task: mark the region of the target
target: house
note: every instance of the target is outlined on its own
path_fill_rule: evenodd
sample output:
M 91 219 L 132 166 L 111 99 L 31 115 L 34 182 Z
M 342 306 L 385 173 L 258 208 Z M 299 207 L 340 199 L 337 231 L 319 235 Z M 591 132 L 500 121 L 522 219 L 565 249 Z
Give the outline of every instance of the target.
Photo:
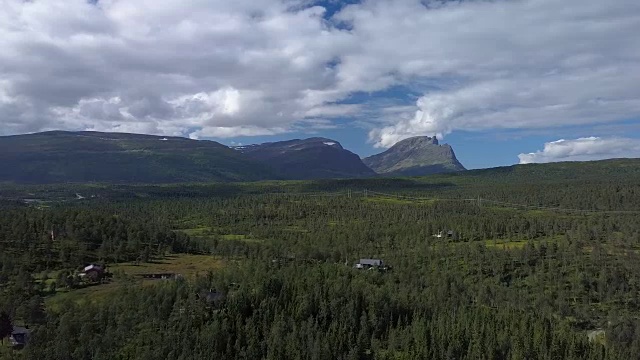
M 383 261 L 379 259 L 360 259 L 358 263 L 355 266 L 356 269 L 370 269 L 375 268 L 382 269 L 386 268 Z
M 15 347 L 22 347 L 26 345 L 29 339 L 31 332 L 29 329 L 23 327 L 15 326 L 14 325 L 12 333 L 9 338 L 10 343 Z
M 105 272 L 104 267 L 95 264 L 91 264 L 83 268 L 83 273 L 80 274 L 80 278 L 81 277 L 88 279 L 92 281 L 97 281 L 101 280 L 104 276 Z
M 381 266 L 383 265 L 383 261 L 379 259 L 360 259 L 359 264 L 363 264 L 362 265 L 371 267 L 376 266 Z

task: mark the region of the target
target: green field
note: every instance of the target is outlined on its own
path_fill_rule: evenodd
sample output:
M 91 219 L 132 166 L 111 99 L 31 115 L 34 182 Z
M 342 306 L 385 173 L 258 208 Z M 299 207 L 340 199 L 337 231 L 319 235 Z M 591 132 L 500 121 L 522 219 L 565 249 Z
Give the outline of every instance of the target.
M 188 279 L 192 279 L 197 275 L 205 276 L 208 272 L 218 270 L 224 267 L 225 261 L 210 255 L 175 254 L 147 263 L 120 263 L 109 265 L 106 269 L 116 276 L 108 283 L 94 285 L 78 289 L 59 290 L 53 295 L 46 298 L 46 306 L 55 311 L 59 309 L 66 301 L 71 301 L 77 304 L 83 304 L 102 301 L 119 288 L 126 286 L 151 285 L 157 283 L 162 280 L 144 279 L 135 276 L 140 274 L 159 273 L 170 273 L 179 274 Z
M 248 235 L 242 234 L 234 234 L 220 233 L 212 228 L 203 226 L 187 229 L 181 229 L 175 230 L 184 233 L 196 239 L 211 240 L 215 239 L 219 240 L 251 242 L 259 242 L 263 240 L 254 238 Z
M 191 278 L 198 274 L 202 275 L 209 271 L 214 271 L 224 266 L 224 261 L 211 255 L 176 254 L 178 255 L 171 255 L 146 263 L 121 263 L 109 265 L 107 269 L 114 274 L 121 273 L 128 275 L 133 275 L 145 273 L 173 273 L 180 274 L 185 277 Z

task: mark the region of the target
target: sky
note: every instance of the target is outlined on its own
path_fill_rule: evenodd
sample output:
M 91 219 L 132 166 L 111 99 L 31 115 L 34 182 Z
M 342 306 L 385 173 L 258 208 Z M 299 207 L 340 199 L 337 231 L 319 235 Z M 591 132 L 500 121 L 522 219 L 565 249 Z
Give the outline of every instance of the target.
M 461 0 L 457 1 L 405 0 L 132 0 L 0 0 L 0 136 L 51 130 L 87 130 L 143 133 L 213 140 L 231 145 L 319 136 L 331 138 L 363 157 L 383 151 L 398 141 L 413 136 L 435 136 L 454 147 L 457 157 L 468 169 L 525 163 L 640 157 L 640 2 L 636 0 Z

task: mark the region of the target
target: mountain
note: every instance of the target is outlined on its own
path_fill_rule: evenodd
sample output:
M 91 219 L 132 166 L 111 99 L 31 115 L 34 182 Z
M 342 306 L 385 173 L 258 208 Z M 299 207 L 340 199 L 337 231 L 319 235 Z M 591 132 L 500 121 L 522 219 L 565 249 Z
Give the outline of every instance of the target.
M 297 139 L 286 141 L 274 142 L 252 145 L 234 147 L 240 152 L 246 155 L 251 159 L 269 166 L 277 173 L 287 179 L 308 179 L 362 177 L 374 176 L 375 172 L 368 168 L 357 155 L 343 148 L 339 142 L 329 139 L 317 137 L 306 139 Z
M 466 170 L 463 166 L 457 159 L 451 146 L 447 144 L 440 145 L 436 137 L 419 136 L 410 138 L 400 141 L 387 150 L 382 153 L 365 158 L 363 161 L 367 166 L 379 174 L 397 176 L 416 176 L 447 172 L 452 172 Z
M 213 181 L 245 181 L 280 178 L 267 167 L 252 161 L 236 151 L 214 141 L 200 141 L 177 137 L 166 137 L 147 135 L 117 133 L 53 131 L 41 133 L 0 137 L 0 182 L 31 183 L 94 182 L 127 183 L 167 183 Z

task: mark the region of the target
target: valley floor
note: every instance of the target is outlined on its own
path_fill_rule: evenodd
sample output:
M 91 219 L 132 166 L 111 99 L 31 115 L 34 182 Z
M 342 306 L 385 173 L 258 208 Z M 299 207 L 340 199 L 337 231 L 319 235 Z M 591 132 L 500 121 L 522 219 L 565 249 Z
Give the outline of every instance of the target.
M 564 180 L 531 182 L 485 179 L 480 182 L 454 176 L 431 178 L 248 184 L 219 188 L 214 185 L 131 187 L 106 186 L 80 190 L 85 199 L 67 199 L 65 187 L 9 188 L 0 204 L 0 307 L 15 324 L 27 324 L 34 333 L 25 349 L 12 351 L 12 357 L 47 359 L 181 358 L 198 359 L 330 359 L 632 359 L 640 352 L 640 216 L 640 186 L 632 179 L 593 181 Z M 88 264 L 105 265 L 111 279 L 89 284 L 76 276 Z M 47 204 L 20 203 L 6 199 L 30 192 Z M 375 263 L 380 259 L 385 265 L 364 271 L 353 266 L 357 263 Z

